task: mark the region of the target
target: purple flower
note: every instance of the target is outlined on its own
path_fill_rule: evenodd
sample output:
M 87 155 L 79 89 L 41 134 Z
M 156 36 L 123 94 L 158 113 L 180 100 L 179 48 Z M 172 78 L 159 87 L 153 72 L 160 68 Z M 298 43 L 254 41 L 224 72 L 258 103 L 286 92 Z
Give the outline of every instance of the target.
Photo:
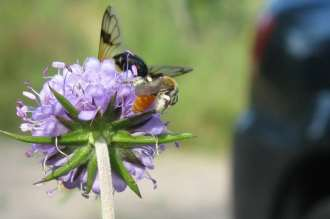
M 45 76 L 46 80 L 40 92 L 36 91 L 27 83 L 27 90 L 22 93 L 25 97 L 35 102 L 35 106 L 27 106 L 23 101 L 17 101 L 16 111 L 18 117 L 23 121 L 20 127 L 23 132 L 29 132 L 34 136 L 46 136 L 57 137 L 72 131 L 63 121 L 74 123 L 77 119 L 83 124 L 88 124 L 87 127 L 100 127 L 93 123 L 103 124 L 102 119 L 106 112 L 113 97 L 115 97 L 114 108 L 118 111 L 117 120 L 127 118 L 134 115 L 132 108 L 134 101 L 136 97 L 134 87 L 129 81 L 133 81 L 135 73 L 129 70 L 124 72 L 117 72 L 113 60 L 105 60 L 102 62 L 95 58 L 88 58 L 83 65 L 75 64 L 70 65 L 60 62 L 53 62 L 52 66 L 57 72 L 53 77 Z M 123 156 L 123 162 L 128 171 L 135 179 L 140 180 L 144 178 L 151 179 L 154 184 L 156 182 L 149 175 L 148 170 L 153 169 L 154 165 L 153 161 L 158 152 L 164 149 L 164 144 L 149 144 L 130 149 L 129 155 L 134 155 L 135 160 L 128 156 Z M 74 156 L 73 149 L 60 144 L 35 144 L 25 153 L 30 157 L 37 152 L 43 155 L 42 163 L 45 169 L 46 175 L 50 174 L 60 167 L 66 164 L 68 160 Z M 152 136 L 156 136 L 168 133 L 166 123 L 163 122 L 158 114 L 152 114 L 147 121 L 128 130 L 133 136 L 147 135 Z M 85 163 L 72 169 L 68 173 L 56 178 L 63 186 L 69 189 L 76 188 L 85 190 L 87 182 L 87 165 Z M 55 96 L 51 89 L 55 90 L 69 101 L 78 112 L 77 118 L 72 118 Z M 124 191 L 126 187 L 126 183 L 117 171 L 113 170 L 112 175 L 114 189 L 118 192 Z M 100 192 L 97 174 L 92 187 L 92 191 L 97 194 Z

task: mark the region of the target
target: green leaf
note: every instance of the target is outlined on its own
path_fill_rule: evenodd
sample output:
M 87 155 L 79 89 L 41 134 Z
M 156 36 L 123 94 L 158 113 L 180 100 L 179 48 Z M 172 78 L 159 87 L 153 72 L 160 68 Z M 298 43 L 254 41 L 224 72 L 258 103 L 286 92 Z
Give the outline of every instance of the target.
M 54 142 L 53 138 L 51 137 L 33 136 L 21 135 L 5 131 L 1 130 L 0 129 L 0 133 L 10 137 L 17 140 L 28 143 L 45 144 L 53 144 Z
M 89 144 L 87 145 L 79 148 L 74 151 L 72 157 L 68 159 L 68 161 L 62 166 L 56 169 L 51 173 L 41 180 L 33 184 L 37 184 L 49 181 L 55 179 L 64 175 L 68 173 L 75 168 L 87 162 L 90 156 L 89 156 L 92 150 L 92 146 Z
M 149 111 L 135 115 L 130 117 L 113 122 L 112 125 L 114 128 L 118 130 L 123 129 L 129 129 L 140 124 L 141 124 L 151 118 L 151 114 L 152 116 L 155 112 L 156 111 L 152 110 L 150 111 Z
M 69 120 L 62 116 L 55 116 L 58 121 L 68 129 L 70 130 L 74 130 L 80 127 L 81 125 L 77 122 Z
M 79 113 L 76 109 L 66 98 L 51 87 L 49 86 L 50 89 L 53 94 L 57 100 L 63 107 L 67 112 L 71 118 L 76 119 L 77 119 L 78 113 Z
M 89 161 L 87 165 L 87 179 L 86 188 L 84 194 L 84 195 L 88 195 L 90 192 L 92 188 L 97 172 L 97 160 L 95 152 L 94 152 Z
M 64 145 L 81 145 L 85 144 L 89 142 L 90 134 L 89 132 L 81 130 L 75 130 L 77 131 L 70 132 L 68 133 L 57 137 L 58 143 Z M 53 140 L 55 144 L 55 139 L 53 136 Z
M 77 145 L 84 144 L 88 142 L 89 133 L 78 130 L 78 131 L 71 132 L 57 137 L 57 143 L 60 144 L 67 146 L 68 145 Z M 56 138 L 56 137 L 39 136 L 21 135 L 13 133 L 0 130 L 0 134 L 1 133 L 14 139 L 24 142 L 28 143 L 45 144 L 55 144 Z
M 181 133 L 165 134 L 157 136 L 134 136 L 125 131 L 118 131 L 112 134 L 112 138 L 111 140 L 114 144 L 122 146 L 122 148 L 132 148 L 131 146 L 150 144 L 160 144 L 174 142 L 189 139 L 193 137 L 195 137 L 190 133 Z
M 119 148 L 114 147 L 110 147 L 109 154 L 110 152 L 110 160 L 112 168 L 113 168 L 125 182 L 132 191 L 141 198 L 142 197 L 139 189 L 134 179 L 130 174 L 124 165 L 124 164 L 120 157 L 120 153 Z

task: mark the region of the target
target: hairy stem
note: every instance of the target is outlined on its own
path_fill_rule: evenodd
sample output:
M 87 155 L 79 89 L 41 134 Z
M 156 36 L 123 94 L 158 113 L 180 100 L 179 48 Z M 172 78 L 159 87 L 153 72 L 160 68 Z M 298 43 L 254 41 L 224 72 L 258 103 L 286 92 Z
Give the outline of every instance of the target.
M 109 154 L 108 150 L 108 146 L 106 142 L 102 137 L 95 142 L 95 146 L 98 168 L 98 174 L 100 185 L 101 204 L 102 210 L 102 219 L 115 219 L 114 208 L 113 186 L 112 183 L 111 168 Z

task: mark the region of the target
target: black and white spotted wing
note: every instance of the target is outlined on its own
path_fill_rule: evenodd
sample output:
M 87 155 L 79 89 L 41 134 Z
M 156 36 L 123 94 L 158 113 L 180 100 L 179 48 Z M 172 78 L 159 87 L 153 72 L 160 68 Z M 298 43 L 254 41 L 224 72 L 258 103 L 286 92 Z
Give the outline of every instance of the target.
M 149 66 L 148 73 L 149 76 L 153 78 L 157 78 L 163 76 L 177 77 L 178 76 L 191 72 L 193 69 L 189 67 L 177 66 L 172 66 L 165 65 L 161 66 Z
M 101 29 L 100 38 L 99 50 L 98 57 L 101 61 L 107 58 L 112 58 L 111 52 L 121 44 L 120 37 L 120 30 L 117 17 L 116 17 L 111 6 L 108 6 L 103 16 Z

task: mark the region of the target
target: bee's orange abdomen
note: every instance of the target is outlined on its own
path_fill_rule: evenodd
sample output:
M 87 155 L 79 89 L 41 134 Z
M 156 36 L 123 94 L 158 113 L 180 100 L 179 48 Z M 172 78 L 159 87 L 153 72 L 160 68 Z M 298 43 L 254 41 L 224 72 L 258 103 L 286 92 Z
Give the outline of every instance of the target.
M 150 107 L 153 103 L 156 97 L 157 96 L 138 96 L 135 100 L 134 105 L 133 103 L 132 111 L 136 113 L 139 112 L 143 112 Z

